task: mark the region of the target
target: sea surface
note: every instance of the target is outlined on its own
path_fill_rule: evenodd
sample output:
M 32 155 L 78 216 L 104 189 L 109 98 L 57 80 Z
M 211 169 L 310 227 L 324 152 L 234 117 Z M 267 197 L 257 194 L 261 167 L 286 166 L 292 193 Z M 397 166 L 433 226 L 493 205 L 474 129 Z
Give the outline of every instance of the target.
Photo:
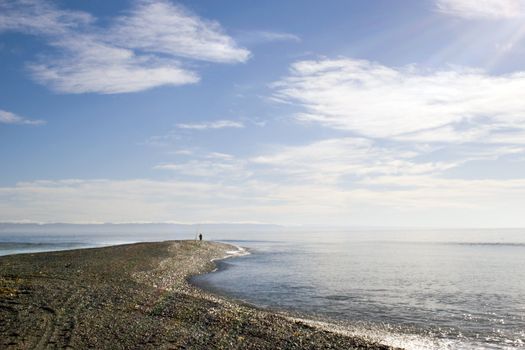
M 251 254 L 220 261 L 216 272 L 194 278 L 193 283 L 217 293 L 240 299 L 264 308 L 291 311 L 299 316 L 337 323 L 339 330 L 410 350 L 415 349 L 506 349 L 525 348 L 525 230 L 421 230 L 407 229 L 385 230 L 286 229 L 277 231 L 204 232 L 205 239 L 219 240 L 246 248 Z M 125 243 L 171 239 L 192 239 L 195 235 L 194 231 L 183 234 L 147 233 L 67 233 L 11 234 L 4 232 L 0 234 L 0 255 L 104 246 Z
M 222 261 L 217 272 L 193 278 L 193 282 L 203 288 L 272 309 L 280 309 L 337 321 L 352 333 L 408 349 L 509 349 L 525 347 L 525 230 L 406 231 L 398 230 L 394 232 L 314 232 L 275 237 L 271 240 L 265 239 L 225 240 L 249 249 L 250 255 Z
M 137 239 L 131 240 L 124 237 L 93 237 L 89 235 L 73 235 L 69 236 L 59 235 L 17 235 L 0 233 L 0 256 L 16 254 L 33 253 L 79 249 L 100 247 L 120 244 L 137 242 Z

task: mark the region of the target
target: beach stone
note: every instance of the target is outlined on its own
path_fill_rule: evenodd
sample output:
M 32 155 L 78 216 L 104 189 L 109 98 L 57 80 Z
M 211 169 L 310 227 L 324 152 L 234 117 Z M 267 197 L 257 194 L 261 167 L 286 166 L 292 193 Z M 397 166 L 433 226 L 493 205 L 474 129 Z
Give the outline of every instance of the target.
M 293 315 L 268 311 L 202 291 L 187 282 L 190 276 L 211 271 L 216 267 L 210 260 L 221 258 L 236 248 L 223 243 L 186 241 L 150 242 L 100 248 L 31 254 L 24 254 L 0 257 L 0 349 L 7 349 L 90 348 L 99 349 L 341 349 L 392 349 L 388 346 L 370 343 L 338 332 L 321 329 L 297 320 Z

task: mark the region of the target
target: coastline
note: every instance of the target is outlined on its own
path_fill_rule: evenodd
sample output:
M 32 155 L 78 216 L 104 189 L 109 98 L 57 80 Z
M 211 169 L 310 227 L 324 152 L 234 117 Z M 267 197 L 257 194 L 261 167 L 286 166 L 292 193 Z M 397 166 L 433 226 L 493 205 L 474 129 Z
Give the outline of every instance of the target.
M 240 349 L 393 349 L 388 346 L 370 343 L 363 339 L 342 334 L 284 314 L 264 310 L 207 292 L 189 284 L 191 276 L 212 271 L 216 266 L 214 261 L 229 258 L 237 247 L 223 243 L 187 241 L 169 241 L 154 243 L 138 243 L 115 246 L 53 252 L 0 256 L 0 347 L 10 349 L 43 348 L 103 348 Z

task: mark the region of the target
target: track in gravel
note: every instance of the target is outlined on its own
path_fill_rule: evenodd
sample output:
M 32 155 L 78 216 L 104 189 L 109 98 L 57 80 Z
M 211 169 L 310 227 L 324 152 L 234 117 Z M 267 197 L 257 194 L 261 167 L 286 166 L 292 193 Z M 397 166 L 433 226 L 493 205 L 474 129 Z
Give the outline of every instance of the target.
M 46 313 L 46 323 L 43 334 L 33 347 L 38 349 L 48 347 L 67 348 L 71 347 L 71 342 L 75 329 L 77 316 L 82 305 L 80 302 L 86 290 L 82 289 L 71 294 L 61 307 L 56 309 L 46 308 L 42 308 Z

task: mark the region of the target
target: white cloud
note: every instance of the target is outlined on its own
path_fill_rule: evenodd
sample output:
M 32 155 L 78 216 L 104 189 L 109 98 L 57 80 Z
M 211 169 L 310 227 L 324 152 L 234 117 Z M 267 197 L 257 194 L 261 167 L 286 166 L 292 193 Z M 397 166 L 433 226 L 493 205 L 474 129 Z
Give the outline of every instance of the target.
M 343 189 L 348 186 L 355 186 L 362 179 L 389 176 L 412 176 L 416 175 L 441 176 L 451 169 L 466 165 L 473 161 L 494 161 L 507 156 L 521 155 L 525 154 L 525 147 L 521 146 L 468 145 L 448 147 L 420 147 L 411 143 L 399 142 L 382 145 L 366 138 L 342 138 L 328 139 L 298 146 L 290 146 L 274 147 L 274 151 L 250 158 L 250 162 L 258 166 L 257 171 L 258 176 L 266 176 L 273 175 L 283 183 L 310 184 L 330 184 Z M 441 158 L 435 155 L 442 152 Z
M 155 169 L 170 170 L 182 175 L 200 177 L 216 177 L 228 175 L 237 178 L 242 175 L 244 175 L 245 170 L 243 164 L 232 161 L 222 161 L 200 160 L 190 160 L 192 161 L 177 163 L 166 163 L 155 166 Z
M 0 32 L 5 31 L 20 31 L 25 33 L 55 35 L 64 35 L 90 24 L 95 20 L 90 14 L 79 11 L 62 10 L 57 8 L 50 2 L 37 0 L 0 0 Z
M 0 110 L 0 124 L 7 124 L 28 125 L 41 125 L 46 123 L 45 121 L 41 120 L 33 120 L 22 117 L 11 112 L 6 111 L 4 110 Z
M 243 43 L 248 44 L 252 44 L 276 42 L 301 42 L 301 38 L 295 34 L 283 32 L 267 31 L 246 31 L 237 36 L 237 40 Z
M 333 60 L 301 61 L 293 64 L 290 75 L 273 85 L 275 91 L 274 98 L 278 101 L 293 104 L 303 109 L 295 116 L 298 120 L 320 124 L 327 127 L 352 131 L 370 137 L 401 139 L 416 139 L 420 141 L 449 142 L 464 142 L 466 136 L 472 141 L 493 137 L 496 132 L 500 140 L 506 138 L 503 130 L 510 129 L 525 130 L 525 101 L 520 94 L 525 88 L 525 71 L 502 75 L 490 75 L 480 70 L 456 69 L 437 71 L 423 71 L 412 66 L 401 68 L 393 68 L 367 61 L 341 58 Z
M 153 169 L 162 170 L 167 170 L 171 171 L 175 174 L 194 177 L 213 178 L 216 182 L 221 183 L 228 182 L 232 180 L 237 181 L 242 178 L 249 178 L 253 173 L 248 169 L 246 160 L 236 158 L 233 155 L 219 152 L 212 152 L 204 154 L 194 154 L 193 159 L 183 161 L 168 163 L 157 164 Z M 179 154 L 180 155 L 187 156 L 187 154 Z
M 271 154 L 254 157 L 251 161 L 257 164 L 269 166 L 271 173 L 286 174 L 282 178 L 292 182 L 336 184 L 344 180 L 344 176 L 354 177 L 373 176 L 389 174 L 410 174 L 431 173 L 448 169 L 454 167 L 456 163 L 430 162 L 423 162 L 417 163 L 414 159 L 420 153 L 398 147 L 381 147 L 376 145 L 370 140 L 359 138 L 342 138 L 324 140 L 301 146 L 286 146 L 276 150 Z
M 303 185 L 308 184 L 312 186 L 325 185 L 337 186 L 343 189 L 349 186 L 354 186 L 360 179 L 387 176 L 402 176 L 417 175 L 440 176 L 455 168 L 462 167 L 473 161 L 496 161 L 504 157 L 525 155 L 525 146 L 469 144 L 446 146 L 442 145 L 435 147 L 403 142 L 380 142 L 369 139 L 352 137 L 327 139 L 295 146 L 269 146 L 265 152 L 242 158 L 219 152 L 171 152 L 178 160 L 157 164 L 154 169 L 171 171 L 174 175 L 178 175 L 208 178 L 220 183 L 236 181 L 240 178 L 275 182 L 280 185 L 287 184 Z
M 248 50 L 238 47 L 232 38 L 226 35 L 218 22 L 204 20 L 167 0 L 142 0 L 132 9 L 128 15 L 117 18 L 114 26 L 110 30 L 109 39 L 116 44 L 129 48 L 138 49 L 150 52 L 157 52 L 177 56 L 213 62 L 243 62 L 247 60 L 250 54 Z
M 194 83 L 199 81 L 198 75 L 181 67 L 177 61 L 161 59 L 150 55 L 138 55 L 130 50 L 111 46 L 97 41 L 87 36 L 82 35 L 53 42 L 53 45 L 61 49 L 63 54 L 62 58 L 49 58 L 36 63 L 29 64 L 28 67 L 37 81 L 50 87 L 57 92 L 68 93 L 87 93 L 92 92 L 106 94 L 136 92 L 159 86 L 168 85 L 174 86 Z
M 214 129 L 235 128 L 244 128 L 244 124 L 241 122 L 229 120 L 220 120 L 216 121 L 209 121 L 198 123 L 182 123 L 176 124 L 177 128 L 183 129 L 202 130 Z
M 194 154 L 194 151 L 190 149 L 180 149 L 170 153 L 177 155 L 190 156 Z
M 435 179 L 425 175 L 377 179 L 369 188 L 346 189 L 320 184 L 314 186 L 310 184 L 292 185 L 250 180 L 234 185 L 219 184 L 214 182 L 136 180 L 73 180 L 23 182 L 10 187 L 0 187 L 0 221 L 79 222 L 151 222 L 172 221 L 195 222 L 209 221 L 226 222 L 253 221 L 289 224 L 302 224 L 319 223 L 365 225 L 414 225 L 437 226 L 449 225 L 472 226 L 517 226 L 525 224 L 520 211 L 524 204 L 525 180 L 482 180 L 476 181 Z M 385 185 L 397 187 L 386 192 L 381 186 Z
M 208 154 L 205 157 L 209 159 L 213 159 L 228 160 L 232 160 L 236 158 L 233 155 L 225 153 L 219 152 L 212 152 Z
M 523 16 L 525 9 L 525 2 L 522 0 L 436 0 L 437 10 L 445 14 L 468 19 L 506 19 L 515 18 Z
M 525 188 L 523 181 L 517 179 L 507 180 L 492 178 L 487 174 L 476 174 L 484 180 L 468 180 L 451 177 L 451 171 L 461 172 L 473 162 L 479 161 L 501 163 L 502 159 L 512 162 L 520 162 L 519 157 L 525 153 L 525 147 L 508 145 L 458 144 L 433 146 L 403 141 L 391 141 L 387 142 L 357 137 L 343 137 L 322 140 L 295 146 L 268 146 L 267 151 L 243 158 L 219 152 L 182 154 L 178 161 L 159 164 L 154 168 L 170 172 L 172 178 L 214 186 L 213 193 L 225 194 L 219 191 L 236 189 L 228 194 L 230 202 L 227 206 L 216 203 L 217 209 L 206 214 L 213 216 L 221 213 L 229 220 L 239 221 L 248 220 L 294 224 L 307 223 L 373 224 L 376 217 L 384 218 L 384 225 L 459 225 L 468 226 L 479 214 L 486 220 L 479 225 L 493 226 L 502 225 L 501 218 L 512 219 L 511 215 L 516 215 L 516 208 L 522 205 Z M 498 214 L 486 215 L 495 207 Z M 206 205 L 215 202 L 210 198 Z
M 183 217 L 205 204 L 205 200 L 209 198 L 205 193 L 220 187 L 214 185 L 183 182 L 168 182 L 145 180 L 141 179 L 121 181 L 102 180 L 79 180 L 72 179 L 57 181 L 38 181 L 18 184 L 9 188 L 0 188 L 0 208 L 1 216 L 0 221 L 27 218 L 38 221 L 77 221 L 81 222 L 98 221 L 102 222 L 147 221 L 142 219 L 149 217 L 157 221 L 168 221 L 176 216 Z M 217 198 L 221 198 L 221 193 L 216 193 Z
M 186 67 L 185 60 L 189 59 L 223 63 L 243 62 L 249 58 L 249 51 L 238 47 L 231 37 L 227 36 L 217 22 L 207 21 L 165 0 L 150 0 L 136 1 L 134 6 L 128 13 L 113 20 L 108 28 L 97 27 L 95 18 L 85 12 L 60 10 L 48 1 L 23 0 L 18 2 L 6 1 L 0 3 L 0 31 L 18 31 L 42 36 L 55 50 L 54 54 L 40 55 L 39 61 L 28 64 L 28 68 L 36 81 L 62 93 L 124 93 L 140 91 L 156 87 L 169 85 L 173 86 L 196 83 L 200 80 L 199 75 Z

